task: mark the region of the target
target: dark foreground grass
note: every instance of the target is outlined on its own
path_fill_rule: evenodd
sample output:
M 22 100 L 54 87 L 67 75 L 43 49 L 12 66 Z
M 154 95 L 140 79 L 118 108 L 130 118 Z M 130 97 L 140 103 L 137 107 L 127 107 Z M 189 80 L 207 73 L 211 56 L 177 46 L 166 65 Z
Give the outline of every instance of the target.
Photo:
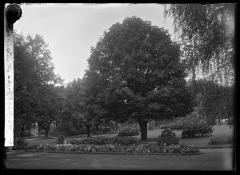
M 157 170 L 232 170 L 232 148 L 225 148 L 223 149 L 210 149 L 200 150 L 204 154 L 194 155 L 122 155 L 100 154 L 70 154 L 48 153 L 28 153 L 24 152 L 20 153 L 12 153 L 7 156 L 6 165 L 7 168 L 25 169 L 109 169 L 124 170 L 131 169 L 140 170 L 144 169 Z

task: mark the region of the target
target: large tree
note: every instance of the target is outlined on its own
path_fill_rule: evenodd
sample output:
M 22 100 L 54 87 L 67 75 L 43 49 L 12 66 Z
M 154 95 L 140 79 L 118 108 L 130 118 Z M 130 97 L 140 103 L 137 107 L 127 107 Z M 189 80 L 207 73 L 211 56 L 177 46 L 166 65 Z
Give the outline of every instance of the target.
M 176 43 L 172 42 L 167 31 L 156 26 L 152 26 L 150 22 L 135 17 L 127 18 L 122 22 L 112 25 L 91 51 L 91 55 L 88 61 L 90 74 L 86 77 L 97 76 L 101 83 L 101 87 L 106 87 L 99 93 L 104 95 L 102 106 L 113 116 L 118 120 L 132 118 L 136 120 L 139 124 L 141 132 L 141 140 L 147 140 L 147 124 L 150 119 L 158 119 L 183 116 L 192 110 L 191 97 L 185 86 L 185 74 L 183 65 L 180 62 L 179 52 L 179 47 Z
M 234 78 L 234 69 L 233 65 L 234 61 L 234 34 L 235 4 L 228 3 L 210 4 L 197 4 L 176 4 L 166 5 L 165 14 L 169 16 L 173 17 L 175 28 L 176 33 L 180 38 L 180 43 L 182 44 L 183 56 L 185 60 L 187 67 L 191 73 L 194 82 L 196 78 L 196 70 L 199 66 L 207 76 L 212 79 L 218 80 L 219 83 L 223 83 L 227 85 L 232 83 Z
M 25 37 L 22 35 L 15 33 L 14 34 L 15 41 L 14 46 L 14 113 L 15 119 L 14 117 L 15 134 L 19 133 L 22 123 L 26 124 L 30 127 L 32 122 L 36 121 L 36 118 L 44 120 L 46 119 L 46 116 L 44 117 L 37 112 L 40 108 L 42 112 L 45 110 L 43 106 L 47 104 L 41 99 L 47 100 L 49 96 L 57 98 L 56 94 L 51 90 L 54 88 L 49 86 L 54 85 L 57 83 L 61 83 L 61 79 L 54 73 L 54 67 L 52 61 L 51 63 L 52 58 L 45 42 L 40 35 L 30 36 Z M 54 103 L 46 103 L 49 105 L 54 105 Z

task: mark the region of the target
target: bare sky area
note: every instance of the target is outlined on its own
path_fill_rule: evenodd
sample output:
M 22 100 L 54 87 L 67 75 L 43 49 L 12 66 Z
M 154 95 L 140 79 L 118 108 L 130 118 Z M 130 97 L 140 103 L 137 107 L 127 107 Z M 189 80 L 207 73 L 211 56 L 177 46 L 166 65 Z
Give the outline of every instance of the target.
M 21 19 L 16 22 L 14 27 L 18 32 L 25 35 L 29 34 L 33 35 L 38 34 L 42 35 L 44 39 L 49 45 L 49 49 L 53 58 L 53 62 L 55 66 L 55 72 L 61 76 L 65 80 L 64 83 L 67 83 L 77 78 L 82 78 L 87 68 L 87 60 L 90 55 L 90 48 L 96 45 L 97 41 L 104 31 L 110 28 L 110 26 L 118 22 L 122 22 L 127 17 L 137 16 L 144 20 L 151 21 L 153 25 L 163 27 L 168 30 L 173 40 L 173 27 L 172 20 L 168 18 L 164 18 L 164 6 L 160 4 L 22 4 L 21 7 L 23 11 Z

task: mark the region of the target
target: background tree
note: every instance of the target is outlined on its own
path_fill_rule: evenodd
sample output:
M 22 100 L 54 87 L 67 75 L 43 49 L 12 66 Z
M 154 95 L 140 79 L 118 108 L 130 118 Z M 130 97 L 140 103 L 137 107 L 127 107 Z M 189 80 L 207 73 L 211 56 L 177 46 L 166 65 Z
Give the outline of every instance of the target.
M 84 107 L 84 94 L 85 96 L 84 90 L 83 83 L 82 79 L 79 79 L 75 80 L 71 81 L 73 82 L 68 83 L 67 87 L 65 89 L 65 110 L 69 111 L 68 112 L 68 114 L 66 117 L 66 121 L 62 123 L 66 123 L 71 121 L 73 125 L 72 127 L 68 128 L 69 130 L 74 128 L 76 129 L 80 129 L 82 124 L 83 119 Z
M 200 108 L 200 113 L 204 116 L 206 116 L 206 119 L 211 123 L 209 124 L 214 124 L 216 119 L 227 119 L 231 119 L 233 116 L 233 86 L 223 86 L 208 80 L 200 79 L 201 80 L 196 80 L 196 82 L 195 83 L 189 82 L 189 87 L 192 91 L 192 96 L 195 97 L 194 101 L 195 101 L 194 105 Z
M 64 103 L 63 104 L 63 99 L 59 94 L 59 92 L 54 85 L 49 84 L 51 85 L 46 85 L 39 88 L 38 91 L 39 94 L 33 97 L 34 98 L 36 103 L 35 104 L 33 111 L 33 120 L 37 121 L 41 129 L 43 129 L 45 132 L 45 136 L 48 137 L 49 132 L 50 128 L 50 124 L 54 121 L 58 120 L 61 116 Z
M 232 83 L 234 78 L 233 60 L 234 56 L 234 28 L 235 8 L 235 4 L 228 3 L 210 4 L 197 4 L 177 4 L 165 5 L 165 14 L 174 18 L 175 31 L 180 38 L 180 43 L 182 44 L 183 56 L 185 60 L 188 70 L 191 72 L 193 81 L 195 80 L 196 76 L 196 67 L 201 67 L 203 71 L 211 78 L 214 79 L 223 84 L 224 82 L 227 86 Z
M 62 124 L 66 126 L 65 128 L 69 131 L 73 129 L 78 130 L 83 128 L 81 128 L 83 125 L 87 132 L 87 136 L 90 137 L 90 133 L 94 125 L 95 129 L 93 130 L 98 130 L 98 126 L 100 125 L 101 121 L 101 120 L 105 114 L 105 109 L 98 104 L 101 103 L 102 97 L 99 92 L 102 91 L 100 87 L 101 83 L 97 78 L 92 75 L 87 77 L 90 73 L 91 72 L 87 71 L 85 77 L 82 79 L 78 79 L 73 81 L 68 84 L 65 90 L 65 108 L 64 113 L 63 120 Z
M 43 39 L 40 35 L 30 36 L 25 37 L 19 34 L 14 33 L 15 38 L 14 49 L 14 108 L 14 112 L 15 120 L 14 118 L 15 132 L 15 136 L 19 135 L 23 123 L 29 126 L 34 122 L 36 118 L 42 118 L 37 114 L 35 109 L 40 109 L 44 110 L 44 108 L 38 105 L 46 105 L 39 101 L 45 93 L 46 88 L 51 84 L 61 83 L 61 79 L 54 73 L 54 67 L 51 61 L 52 59 L 50 53 L 51 52 L 47 49 L 47 45 Z
M 85 97 L 85 121 L 87 128 L 87 132 L 88 138 L 90 135 L 90 129 L 93 124 L 95 127 L 95 131 L 97 131 L 100 124 L 102 120 L 106 117 L 107 113 L 106 109 L 104 107 L 104 93 L 105 83 L 104 79 L 99 76 L 96 72 L 91 71 L 87 70 L 86 73 L 84 77 Z
M 112 25 L 91 51 L 91 55 L 89 59 L 89 70 L 93 73 L 87 76 L 90 77 L 97 75 L 105 87 L 103 92 L 105 101 L 103 104 L 109 113 L 117 118 L 126 119 L 130 117 L 135 119 L 139 124 L 141 131 L 141 140 L 147 140 L 147 122 L 151 119 L 156 119 L 183 116 L 192 110 L 190 95 L 185 85 L 185 77 L 184 68 L 180 61 L 179 55 L 180 53 L 179 46 L 172 42 L 166 30 L 153 26 L 148 21 L 144 21 L 136 17 L 131 17 L 124 20 L 122 24 L 118 23 Z

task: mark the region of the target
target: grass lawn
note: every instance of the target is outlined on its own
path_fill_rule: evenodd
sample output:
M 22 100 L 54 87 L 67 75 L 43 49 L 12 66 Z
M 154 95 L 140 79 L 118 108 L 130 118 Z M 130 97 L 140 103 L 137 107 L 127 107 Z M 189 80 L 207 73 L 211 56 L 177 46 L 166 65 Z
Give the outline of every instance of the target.
M 160 170 L 232 170 L 232 148 L 223 148 L 221 149 L 208 149 L 200 150 L 205 154 L 195 155 L 130 155 L 96 154 L 70 154 L 48 153 L 31 153 L 25 152 L 8 154 L 5 162 L 7 168 L 28 169 L 108 169 L 108 170 L 112 169 L 125 170 L 129 169 L 134 170 L 142 170 L 146 169 L 153 170 L 153 169 Z
M 55 145 L 56 144 L 55 141 L 57 139 L 53 138 L 46 139 L 40 138 L 42 139 L 33 138 L 31 139 L 25 139 L 26 142 L 30 144 L 46 144 Z

